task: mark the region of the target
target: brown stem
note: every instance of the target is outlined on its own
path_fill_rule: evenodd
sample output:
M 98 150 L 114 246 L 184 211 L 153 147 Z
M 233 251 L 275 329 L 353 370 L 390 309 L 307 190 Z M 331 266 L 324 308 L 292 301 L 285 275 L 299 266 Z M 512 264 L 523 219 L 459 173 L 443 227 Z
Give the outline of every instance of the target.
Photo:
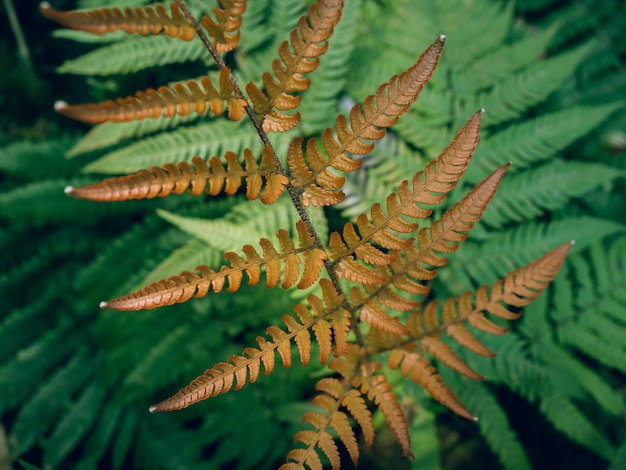
M 278 170 L 283 175 L 287 176 L 285 169 L 277 155 L 274 147 L 248 100 L 244 94 L 229 69 L 228 76 L 229 81 L 233 87 L 236 97 L 247 102 L 245 107 L 246 113 L 254 126 L 258 135 L 265 146 L 269 147 Z M 204 30 L 192 15 L 184 0 L 175 0 L 189 23 L 193 26 L 204 46 L 213 58 L 220 69 L 227 69 L 226 65 Z M 315 241 L 315 247 L 325 250 L 320 238 L 302 202 L 300 192 L 289 183 L 286 189 L 301 219 L 306 225 L 309 233 Z M 324 265 L 331 281 L 338 294 L 343 295 L 347 302 L 347 297 L 340 284 L 332 263 L 326 258 Z M 355 308 L 351 307 L 346 309 L 351 313 L 351 325 L 360 346 L 365 348 L 365 340 L 359 328 Z

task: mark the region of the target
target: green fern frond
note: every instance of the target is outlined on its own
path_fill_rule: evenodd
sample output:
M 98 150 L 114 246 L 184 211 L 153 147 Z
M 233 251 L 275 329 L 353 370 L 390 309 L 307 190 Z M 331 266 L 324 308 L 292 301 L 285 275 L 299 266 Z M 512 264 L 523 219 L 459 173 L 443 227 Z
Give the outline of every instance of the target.
M 210 220 L 197 218 L 185 217 L 161 210 L 157 213 L 163 218 L 185 232 L 202 240 L 210 246 L 219 250 L 223 253 L 227 251 L 237 251 L 252 240 L 257 240 L 264 237 L 276 244 L 277 240 L 276 233 L 280 228 L 289 228 L 289 232 L 295 235 L 295 219 L 290 201 L 286 198 L 282 198 L 266 210 L 253 211 L 250 215 L 250 206 L 261 201 L 245 201 L 233 207 L 230 213 L 223 218 Z M 228 232 L 228 237 L 219 236 Z
M 69 340 L 67 334 L 70 328 L 66 320 L 49 330 L 26 347 L 19 349 L 14 357 L 0 366 L 0 388 L 2 392 L 3 399 L 0 403 L 0 414 L 23 402 L 32 394 L 33 377 L 40 377 L 44 376 L 65 359 L 79 341 L 78 333 Z
M 483 282 L 501 277 L 513 266 L 524 264 L 553 247 L 572 239 L 576 239 L 576 244 L 572 250 L 576 252 L 608 236 L 625 232 L 626 226 L 606 219 L 583 216 L 567 218 L 546 223 L 530 222 L 508 230 L 497 232 L 491 232 L 483 243 L 471 245 L 467 243 L 453 260 L 474 279 L 479 279 Z
M 56 179 L 40 180 L 34 182 L 0 194 L 0 219 L 8 220 L 16 227 L 27 225 L 31 227 L 40 227 L 56 223 L 69 222 L 87 225 L 106 217 L 144 212 L 151 207 L 156 206 L 145 201 L 133 201 L 129 204 L 121 204 L 117 205 L 107 204 L 94 206 L 85 201 L 69 198 L 63 192 L 68 185 L 79 186 L 93 182 L 81 177 L 69 180 L 60 180 Z
M 597 186 L 609 184 L 615 178 L 626 178 L 626 173 L 607 166 L 592 163 L 572 162 L 567 162 L 560 160 L 555 160 L 544 165 L 519 173 L 511 175 L 507 182 L 487 210 L 482 220 L 492 226 L 500 228 L 508 222 L 520 222 L 537 218 L 546 210 L 554 211 L 565 206 L 570 198 L 583 196 Z
M 490 171 L 511 160 L 515 163 L 511 169 L 514 172 L 552 157 L 555 153 L 567 147 L 599 125 L 618 109 L 623 108 L 622 102 L 593 107 L 574 107 L 541 116 L 507 128 L 484 139 L 481 144 L 480 153 L 481 157 L 468 169 L 467 180 L 472 183 L 477 183 Z
M 243 127 L 231 121 L 222 120 L 214 123 L 203 123 L 193 126 L 185 127 L 144 139 L 115 151 L 109 153 L 84 167 L 83 171 L 89 173 L 130 173 L 154 166 L 162 166 L 173 161 L 185 161 L 190 162 L 195 155 L 205 158 L 222 155 L 227 149 L 241 156 L 245 148 L 256 148 L 258 139 L 254 130 L 247 127 Z
M 131 73 L 151 67 L 199 60 L 204 57 L 205 50 L 200 41 L 183 41 L 165 36 L 131 37 L 123 40 L 100 48 L 72 60 L 67 61 L 56 70 L 60 73 L 68 73 L 80 75 L 110 75 L 122 73 Z
M 162 116 L 155 119 L 148 119 L 123 123 L 107 122 L 96 125 L 87 133 L 70 149 L 65 154 L 67 158 L 72 158 L 88 152 L 99 150 L 119 143 L 126 139 L 142 137 L 161 131 L 178 127 L 182 124 L 190 123 L 202 116 L 192 111 L 187 116 L 182 116 L 178 114 L 170 118 Z
M 548 59 L 542 62 L 538 62 L 498 84 L 491 90 L 479 98 L 479 104 L 490 111 L 486 118 L 485 125 L 490 126 L 513 119 L 531 107 L 542 101 L 560 85 L 575 69 L 589 52 L 594 44 L 588 43 L 573 50 Z
M 96 35 L 88 32 L 69 29 L 59 29 L 52 32 L 52 37 L 59 39 L 65 39 L 87 44 L 108 44 L 117 42 L 127 38 L 128 34 L 120 30 L 104 35 Z M 101 5 L 97 6 L 101 8 Z
M 153 269 L 135 286 L 131 290 L 136 290 L 144 286 L 183 272 L 193 266 L 198 266 L 203 265 L 217 267 L 222 261 L 222 252 L 209 245 L 204 241 L 195 238 L 188 241 L 180 247 L 173 250 L 169 256 L 162 261 Z
M 598 431 L 597 427 L 593 420 L 586 416 L 569 400 L 563 397 L 556 395 L 542 397 L 540 404 L 540 409 L 545 414 L 555 427 L 574 441 L 586 447 L 593 452 L 609 461 L 615 454 L 615 449 L 608 439 Z
M 77 445 L 94 424 L 99 416 L 99 412 L 105 398 L 105 390 L 96 382 L 87 387 L 70 408 L 70 409 L 58 423 L 44 449 L 43 463 L 51 467 L 57 467 Z
M 94 362 L 85 352 L 79 352 L 65 365 L 55 372 L 49 380 L 38 387 L 36 391 L 20 409 L 12 428 L 17 442 L 17 453 L 22 454 L 29 450 L 41 436 L 45 434 L 66 410 L 66 408 L 71 401 L 74 394 L 91 375 L 94 367 Z M 49 397 L 56 397 L 52 402 Z
M 545 51 L 550 41 L 556 33 L 557 24 L 534 35 L 529 35 L 509 44 L 505 44 L 488 54 L 482 56 L 466 66 L 459 69 L 457 74 L 453 75 L 455 90 L 464 95 L 469 95 L 481 90 L 486 89 L 506 79 L 516 72 L 532 65 Z
M 487 386 L 477 382 L 465 380 L 447 370 L 442 368 L 442 375 L 451 388 L 457 392 L 459 399 L 473 411 L 478 419 L 477 423 L 483 436 L 491 449 L 498 457 L 503 467 L 507 470 L 530 470 L 532 467 L 528 456 L 516 433 L 512 428 L 508 418 L 504 410 Z
M 53 140 L 45 140 L 40 142 L 22 141 L 0 148 L 0 173 L 5 173 L 28 181 L 52 178 L 59 178 L 68 177 L 76 173 L 77 165 L 73 162 L 68 162 L 60 158 L 70 147 L 75 140 L 67 137 Z

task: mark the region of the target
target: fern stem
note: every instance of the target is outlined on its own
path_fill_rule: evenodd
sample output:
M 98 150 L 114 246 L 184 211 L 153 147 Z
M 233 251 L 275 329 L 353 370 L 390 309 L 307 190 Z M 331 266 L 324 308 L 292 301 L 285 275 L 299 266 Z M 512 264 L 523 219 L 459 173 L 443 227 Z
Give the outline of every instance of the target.
M 233 87 L 236 97 L 246 101 L 245 111 L 264 145 L 270 148 L 277 170 L 287 177 L 286 171 L 277 155 L 274 147 L 267 134 L 263 129 L 262 124 L 257 117 L 247 98 L 243 93 L 239 85 L 203 29 L 190 12 L 184 0 L 175 0 L 189 23 L 193 26 L 204 46 L 210 54 L 220 69 L 227 69 L 229 81 Z M 300 192 L 289 183 L 286 187 L 287 191 L 301 219 L 306 225 L 309 233 L 315 241 L 314 247 L 325 250 L 312 222 L 302 203 Z M 350 312 L 351 326 L 355 334 L 357 341 L 361 347 L 365 347 L 365 340 L 359 328 L 355 309 L 346 302 L 346 310 Z M 340 284 L 333 265 L 327 258 L 324 265 L 330 280 L 337 293 L 348 299 Z
M 14 8 L 13 4 L 11 0 L 3 0 L 3 2 L 8 19 L 15 38 L 20 56 L 27 70 L 35 82 L 39 81 L 38 80 L 31 58 L 30 52 Z

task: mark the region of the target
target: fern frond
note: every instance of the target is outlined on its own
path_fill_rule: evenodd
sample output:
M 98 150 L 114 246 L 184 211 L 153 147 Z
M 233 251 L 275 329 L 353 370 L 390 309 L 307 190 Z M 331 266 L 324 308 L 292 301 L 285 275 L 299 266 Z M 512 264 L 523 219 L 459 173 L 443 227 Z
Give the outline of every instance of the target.
M 253 148 L 258 142 L 258 136 L 254 130 L 235 122 L 227 120 L 203 122 L 193 126 L 183 127 L 142 139 L 106 154 L 83 168 L 83 172 L 90 173 L 122 174 L 140 171 L 153 166 L 163 166 L 171 162 L 191 161 L 194 156 L 206 158 L 212 155 L 221 155 L 229 151 L 238 154 L 242 154 L 245 148 Z M 116 124 L 122 126 L 126 124 Z
M 414 343 L 407 346 L 393 349 L 388 361 L 390 368 L 394 370 L 400 368 L 400 373 L 423 387 L 439 402 L 457 414 L 467 419 L 476 420 L 474 416 L 462 405 L 448 386 L 444 384 L 441 377 L 427 359 L 421 353 L 412 351 L 417 347 Z M 445 354 L 438 354 L 440 359 L 444 359 L 447 364 L 454 364 L 458 365 L 457 369 L 468 370 L 473 374 L 474 378 L 480 377 L 472 370 L 446 346 L 440 342 L 431 341 L 430 353 L 434 350 L 434 345 L 437 343 L 439 348 L 447 348 Z
M 612 167 L 593 163 L 587 163 L 571 161 L 554 160 L 554 161 L 518 174 L 513 175 L 485 213 L 483 222 L 496 227 L 501 227 L 509 221 L 520 222 L 537 218 L 546 210 L 552 210 L 560 209 L 573 197 L 578 197 L 582 196 L 598 186 L 608 183 L 615 178 L 625 177 L 626 173 L 621 172 Z
M 201 59 L 206 51 L 200 41 L 180 41 L 164 36 L 152 36 L 137 38 L 129 38 L 97 49 L 72 60 L 66 61 L 56 70 L 60 73 L 69 73 L 83 75 L 108 75 L 135 72 L 153 66 L 193 61 Z
M 170 37 L 176 37 L 188 42 L 195 37 L 196 31 L 186 20 L 179 7 L 175 2 L 170 5 L 170 15 L 163 5 L 157 4 L 150 6 L 132 8 L 128 7 L 121 10 L 117 8 L 105 8 L 88 11 L 71 11 L 65 12 L 52 9 L 47 2 L 42 2 L 39 8 L 42 15 L 66 27 L 99 35 L 121 30 L 129 34 L 136 33 L 143 35 L 164 33 Z
M 416 99 L 435 69 L 443 47 L 445 36 L 441 35 L 420 57 L 416 63 L 402 74 L 393 76 L 389 81 L 378 88 L 376 95 L 369 95 L 361 105 L 357 104 L 350 111 L 350 125 L 344 115 L 337 116 L 335 126 L 337 138 L 330 127 L 323 132 L 322 143 L 326 157 L 322 154 L 314 138 L 308 139 L 306 146 L 308 163 L 302 150 L 303 138 L 293 139 L 288 152 L 288 162 L 293 178 L 292 184 L 302 193 L 302 200 L 305 205 L 332 205 L 342 200 L 345 194 L 340 191 L 344 181 L 344 177 L 339 177 L 330 172 L 329 167 L 346 172 L 354 171 L 360 167 L 360 161 L 351 159 L 346 153 L 361 155 L 371 152 L 375 143 L 367 143 L 362 140 L 379 140 L 386 134 L 386 128 L 391 127 Z
M 232 50 L 239 44 L 240 36 L 240 28 L 242 21 L 241 15 L 246 11 L 247 0 L 217 0 L 221 7 L 214 7 L 213 12 L 217 21 L 215 21 L 207 15 L 202 18 L 201 22 L 214 42 L 217 52 L 227 52 Z
M 397 190 L 386 197 L 387 216 L 383 211 L 380 204 L 376 203 L 371 207 L 369 220 L 366 214 L 359 215 L 357 219 L 358 235 L 354 223 L 347 222 L 343 229 L 343 236 L 336 232 L 330 234 L 329 246 L 334 266 L 348 279 L 357 282 L 363 282 L 360 265 L 355 262 L 353 254 L 360 260 L 373 265 L 389 265 L 394 257 L 371 245 L 371 241 L 386 249 L 401 249 L 414 241 L 403 240 L 391 232 L 410 233 L 416 231 L 419 224 L 410 222 L 402 217 L 415 218 L 426 218 L 432 213 L 432 209 L 427 209 L 422 206 L 440 204 L 445 198 L 446 194 L 454 188 L 466 168 L 477 146 L 482 110 L 473 115 L 463 128 L 459 131 L 451 143 L 436 159 L 428 162 L 424 170 L 416 173 L 412 180 L 412 190 L 407 181 L 402 182 Z M 372 280 L 379 283 L 383 281 L 379 275 Z
M 599 106 L 577 106 L 548 114 L 510 126 L 490 136 L 482 141 L 481 156 L 467 171 L 466 180 L 476 184 L 486 173 L 508 161 L 514 161 L 515 165 L 511 170 L 516 172 L 543 161 L 551 157 L 557 152 L 567 147 L 599 125 L 618 109 L 624 107 L 624 103 L 612 103 Z
M 356 373 L 356 365 L 360 360 L 356 347 L 352 346 L 349 354 L 345 357 L 333 359 L 329 364 L 330 369 L 341 373 L 344 380 L 340 380 L 336 378 L 324 378 L 318 381 L 315 387 L 320 393 L 314 397 L 313 404 L 321 408 L 326 413 L 316 412 L 307 412 L 303 418 L 305 422 L 311 424 L 316 431 L 307 430 L 296 433 L 295 441 L 303 443 L 307 448 L 296 448 L 287 454 L 287 463 L 280 467 L 285 470 L 301 468 L 305 465 L 312 469 L 322 469 L 321 461 L 314 449 L 319 448 L 330 461 L 333 469 L 339 469 L 340 465 L 339 453 L 336 444 L 327 429 L 334 429 L 340 441 L 344 444 L 355 466 L 357 465 L 359 454 L 358 444 L 347 414 L 339 409 L 344 406 L 360 425 L 365 436 L 366 445 L 369 449 L 374 437 L 374 430 L 371 412 L 367 408 L 360 392 L 350 385 Z
M 288 181 L 287 177 L 278 173 L 269 148 L 265 147 L 260 168 L 250 149 L 244 149 L 244 166 L 240 164 L 237 156 L 231 152 L 227 152 L 224 157 L 227 163 L 226 169 L 218 157 L 211 157 L 208 162 L 199 157 L 194 157 L 191 165 L 185 162 L 158 167 L 121 177 L 108 179 L 98 183 L 77 188 L 67 187 L 65 193 L 74 197 L 96 201 L 118 201 L 159 197 L 165 197 L 171 194 L 180 194 L 186 191 L 193 195 L 199 195 L 205 192 L 214 196 L 224 192 L 229 195 L 235 194 L 245 179 L 246 186 L 246 197 L 251 200 L 259 197 L 262 187 L 266 186 L 260 200 L 266 204 L 274 203 L 283 191 Z
M 228 280 L 227 291 L 232 292 L 239 290 L 244 272 L 248 275 L 248 285 L 256 285 L 260 279 L 260 267 L 265 266 L 267 276 L 266 285 L 271 288 L 277 285 L 281 271 L 280 262 L 282 261 L 284 269 L 283 281 L 281 287 L 286 289 L 296 284 L 300 275 L 300 265 L 304 260 L 304 269 L 298 285 L 300 289 L 310 286 L 319 276 L 326 255 L 324 251 L 314 246 L 314 241 L 308 233 L 306 225 L 300 221 L 296 224 L 299 238 L 299 247 L 296 248 L 287 231 L 281 230 L 277 233 L 281 248 L 280 254 L 268 239 L 264 238 L 259 241 L 263 251 L 262 257 L 252 245 L 243 246 L 246 260 L 231 251 L 224 255 L 230 265 L 224 265 L 217 271 L 205 266 L 197 266 L 194 272 L 185 271 L 179 275 L 149 285 L 125 296 L 101 303 L 101 308 L 116 310 L 129 310 L 150 309 L 187 301 L 193 297 L 200 298 L 205 296 L 211 288 L 217 293 L 222 290 Z
M 117 122 L 127 122 L 149 118 L 154 119 L 162 116 L 170 118 L 177 114 L 187 116 L 191 111 L 202 115 L 208 107 L 213 114 L 220 115 L 224 109 L 224 105 L 228 104 L 228 118 L 237 121 L 243 117 L 246 101 L 236 97 L 232 85 L 228 79 L 229 71 L 225 68 L 220 71 L 218 92 L 209 76 L 205 76 L 198 80 L 189 80 L 186 84 L 176 83 L 171 87 L 161 86 L 158 90 L 152 89 L 137 92 L 134 96 L 90 104 L 70 105 L 62 101 L 56 103 L 54 108 L 57 112 L 70 118 L 90 123 L 101 123 L 106 121 Z
M 384 374 L 377 372 L 382 368 L 382 364 L 376 361 L 364 363 L 361 367 L 361 374 L 356 376 L 353 380 L 353 386 L 360 388 L 361 392 L 365 395 L 377 405 L 385 418 L 387 423 L 397 439 L 403 451 L 403 456 L 409 456 L 415 458 L 411 450 L 411 445 L 408 424 L 399 402 L 397 396 L 393 391 Z
M 314 295 L 310 295 L 307 300 L 311 310 L 303 304 L 297 304 L 294 309 L 298 319 L 286 314 L 281 318 L 287 328 L 287 332 L 275 326 L 268 327 L 266 333 L 271 339 L 260 336 L 256 337 L 259 348 L 249 347 L 244 350 L 243 355 L 234 355 L 210 369 L 172 397 L 151 407 L 150 412 L 170 411 L 184 408 L 199 401 L 227 392 L 233 388 L 239 391 L 247 382 L 252 383 L 257 380 L 262 362 L 266 376 L 274 370 L 276 351 L 280 356 L 284 367 L 289 368 L 292 362 L 291 349 L 291 342 L 295 341 L 299 351 L 300 359 L 303 365 L 307 365 L 311 357 L 311 341 L 309 328 L 315 329 L 317 324 L 327 322 L 324 318 L 330 311 L 340 309 L 343 298 L 336 293 L 330 281 L 321 278 L 320 283 L 324 296 L 324 301 Z M 331 345 L 329 336 L 316 335 L 317 342 L 324 339 L 328 342 L 320 344 L 320 350 L 330 351 Z
M 460 336 L 458 326 L 466 321 L 474 327 L 491 334 L 502 334 L 507 330 L 498 326 L 485 317 L 484 312 L 509 320 L 517 319 L 520 314 L 509 312 L 508 306 L 519 308 L 526 305 L 536 298 L 541 292 L 554 278 L 561 267 L 572 244 L 564 244 L 528 265 L 509 273 L 504 280 L 498 280 L 489 290 L 486 286 L 480 287 L 474 297 L 470 291 L 457 298 L 448 299 L 444 305 L 440 321 L 438 317 L 438 302 L 434 301 L 426 305 L 423 310 L 415 310 L 407 321 L 411 342 L 401 347 L 394 347 L 393 342 L 381 349 L 393 348 L 388 362 L 392 369 L 400 368 L 402 374 L 425 388 L 436 399 L 456 413 L 469 419 L 476 419 L 458 400 L 437 372 L 416 348 L 428 353 L 444 364 L 457 372 L 474 379 L 482 379 L 463 360 L 439 339 L 443 331 L 471 350 L 486 356 L 494 356 L 486 347 L 465 328 Z
M 427 266 L 437 267 L 444 266 L 447 262 L 447 258 L 436 253 L 448 254 L 457 250 L 460 243 L 466 239 L 475 222 L 480 219 L 489 202 L 493 197 L 498 186 L 508 167 L 507 165 L 495 171 L 490 176 L 444 214 L 442 220 L 435 221 L 430 228 L 422 228 L 418 234 L 417 243 L 408 245 L 402 249 L 392 251 L 393 262 L 388 266 L 377 266 L 375 273 L 385 280 L 378 285 L 364 286 L 368 296 L 363 296 L 356 286 L 351 296 L 355 302 L 354 306 L 375 305 L 374 299 L 385 306 L 402 311 L 410 310 L 420 304 L 395 294 L 390 286 L 409 294 L 426 295 L 430 288 L 420 282 L 435 279 L 437 271 L 427 269 Z M 380 312 L 376 311 L 374 316 L 368 315 L 380 321 L 384 318 Z
M 480 98 L 481 104 L 490 111 L 484 123 L 491 126 L 515 118 L 532 106 L 544 100 L 547 96 L 558 88 L 567 76 L 571 74 L 591 49 L 592 43 L 588 43 L 568 52 L 541 62 L 537 62 L 526 69 L 497 84 L 493 89 Z M 541 80 L 536 79 L 541 75 Z
M 264 132 L 284 132 L 294 127 L 300 120 L 300 114 L 288 115 L 279 111 L 296 109 L 302 99 L 292 93 L 305 91 L 309 86 L 310 80 L 302 76 L 313 71 L 319 66 L 319 56 L 325 53 L 328 47 L 328 40 L 332 34 L 335 26 L 340 21 L 344 0 L 319 0 L 309 8 L 308 17 L 301 17 L 297 28 L 291 32 L 289 41 L 285 41 L 280 45 L 279 52 L 280 60 L 274 60 L 273 65 L 274 77 L 268 72 L 263 73 L 264 93 L 252 82 L 248 83 L 246 90 L 263 125 Z

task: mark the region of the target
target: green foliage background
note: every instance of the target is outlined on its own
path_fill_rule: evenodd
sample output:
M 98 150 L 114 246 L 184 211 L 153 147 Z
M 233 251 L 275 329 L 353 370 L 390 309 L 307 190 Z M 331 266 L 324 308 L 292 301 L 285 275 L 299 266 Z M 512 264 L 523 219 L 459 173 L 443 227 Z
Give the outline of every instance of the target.
M 32 66 L 18 54 L 4 8 L 0 10 L 0 69 L 0 339 L 0 470 L 33 464 L 40 468 L 273 468 L 288 451 L 316 377 L 325 372 L 318 366 L 277 370 L 265 380 L 174 414 L 149 415 L 147 408 L 230 354 L 237 353 L 291 306 L 302 293 L 245 287 L 235 294 L 222 294 L 155 311 L 128 313 L 98 311 L 98 302 L 199 264 L 220 265 L 222 251 L 233 250 L 295 224 L 288 202 L 266 207 L 238 197 L 212 200 L 182 196 L 156 201 L 98 204 L 67 198 L 62 188 L 163 163 L 261 147 L 251 126 L 202 116 L 119 125 L 103 124 L 90 129 L 53 115 L 52 103 L 59 98 L 72 103 L 97 101 L 216 71 L 198 42 L 180 43 L 166 38 L 113 35 L 97 38 L 59 29 L 39 16 L 36 1 L 13 2 L 31 54 Z M 480 338 L 499 355 L 496 359 L 466 358 L 488 380 L 473 384 L 449 372 L 444 377 L 479 419 L 478 424 L 466 422 L 431 401 L 419 387 L 391 377 L 409 415 L 416 462 L 403 460 L 380 420 L 375 448 L 363 455 L 363 468 L 467 469 L 472 468 L 626 468 L 625 396 L 626 392 L 626 201 L 626 4 L 618 0 L 517 0 L 348 0 L 343 19 L 303 101 L 301 135 L 316 134 L 392 75 L 406 69 L 441 31 L 449 36 L 439 69 L 416 104 L 348 181 L 348 196 L 339 209 L 313 212 L 322 234 L 384 197 L 401 181 L 439 153 L 462 123 L 479 107 L 487 108 L 480 145 L 459 195 L 498 165 L 515 162 L 481 224 L 438 276 L 433 296 L 444 299 L 497 278 L 562 243 L 575 238 L 575 249 L 554 286 L 531 306 L 506 336 Z M 309 2 L 302 0 L 254 0 L 245 14 L 241 46 L 227 58 L 242 81 L 258 79 Z M 60 0 L 52 6 L 65 9 L 146 3 L 127 0 Z M 213 1 L 189 1 L 196 12 L 211 10 Z M 281 150 L 292 134 L 272 138 Z

